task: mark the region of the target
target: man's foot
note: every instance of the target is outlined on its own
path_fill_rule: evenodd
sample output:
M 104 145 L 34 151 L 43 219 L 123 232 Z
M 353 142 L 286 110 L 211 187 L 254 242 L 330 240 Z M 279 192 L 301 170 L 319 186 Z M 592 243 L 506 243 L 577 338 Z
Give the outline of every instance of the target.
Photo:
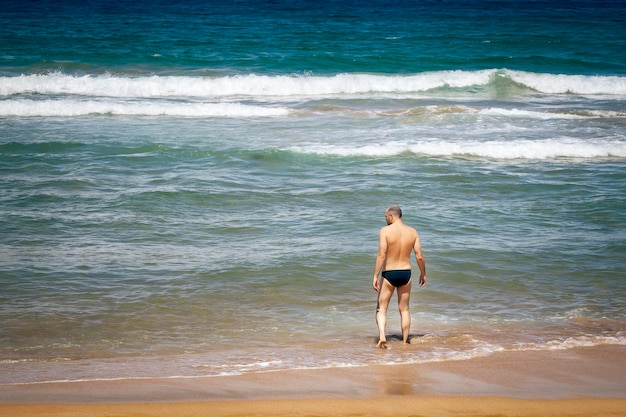
M 385 340 L 380 340 L 377 345 L 377 348 L 383 349 L 387 349 L 386 343 L 388 342 Z

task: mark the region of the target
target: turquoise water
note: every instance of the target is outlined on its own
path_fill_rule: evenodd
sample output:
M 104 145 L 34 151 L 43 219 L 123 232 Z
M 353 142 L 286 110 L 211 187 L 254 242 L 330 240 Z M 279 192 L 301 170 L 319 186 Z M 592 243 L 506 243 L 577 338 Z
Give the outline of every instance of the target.
M 239 2 L 199 5 L 192 2 L 133 3 L 90 2 L 81 6 L 60 2 L 7 3 L 0 13 L 0 372 L 1 384 L 63 380 L 218 375 L 286 369 L 425 362 L 469 358 L 503 350 L 569 349 L 578 346 L 626 343 L 626 77 L 624 6 L 621 2 L 569 2 L 566 6 L 516 1 L 460 2 Z M 428 286 L 412 291 L 412 344 L 401 345 L 398 312 L 389 310 L 390 351 L 377 351 L 371 276 L 385 207 L 401 204 L 407 222 L 419 230 L 428 268 Z

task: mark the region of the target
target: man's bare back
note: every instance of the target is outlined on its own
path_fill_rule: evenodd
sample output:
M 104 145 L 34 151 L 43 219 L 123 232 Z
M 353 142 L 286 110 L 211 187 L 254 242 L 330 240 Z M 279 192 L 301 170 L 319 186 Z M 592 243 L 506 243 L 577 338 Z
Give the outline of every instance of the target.
M 386 257 L 386 261 L 384 265 L 384 270 L 411 269 L 410 260 L 410 256 L 418 238 L 417 233 L 415 229 L 400 222 L 396 222 L 385 227 L 381 230 L 382 238 L 385 239 L 387 247 Z

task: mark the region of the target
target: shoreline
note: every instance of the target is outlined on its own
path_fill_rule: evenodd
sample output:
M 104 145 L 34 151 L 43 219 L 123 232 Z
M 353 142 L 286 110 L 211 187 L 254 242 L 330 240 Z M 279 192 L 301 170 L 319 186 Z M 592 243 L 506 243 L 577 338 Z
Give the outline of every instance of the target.
M 236 376 L 99 381 L 61 382 L 16 385 L 6 384 L 0 386 L 0 416 L 101 416 L 110 415 L 123 416 L 140 415 L 144 416 L 205 415 L 233 416 L 344 415 L 412 415 L 445 416 L 461 413 L 468 416 L 479 416 L 493 414 L 541 416 L 551 415 L 568 416 L 626 416 L 626 345 L 601 345 L 567 350 L 498 352 L 488 356 L 465 360 L 421 364 L 281 371 L 245 374 Z

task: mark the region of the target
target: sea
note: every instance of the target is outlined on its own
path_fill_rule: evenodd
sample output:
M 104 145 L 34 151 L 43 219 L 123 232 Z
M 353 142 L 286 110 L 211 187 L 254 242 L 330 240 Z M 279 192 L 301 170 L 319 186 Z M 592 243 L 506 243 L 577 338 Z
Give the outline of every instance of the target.
M 0 6 L 0 384 L 152 378 L 215 377 L 248 373 L 466 360 L 505 351 L 561 350 L 626 343 L 626 1 L 573 0 L 566 2 L 534 0 L 229 0 L 219 1 L 1 0 Z M 403 345 L 395 295 L 388 313 L 389 350 L 377 349 L 376 296 L 371 281 L 386 207 L 398 204 L 405 222 L 419 231 L 427 268 L 427 286 L 411 290 L 411 343 Z

